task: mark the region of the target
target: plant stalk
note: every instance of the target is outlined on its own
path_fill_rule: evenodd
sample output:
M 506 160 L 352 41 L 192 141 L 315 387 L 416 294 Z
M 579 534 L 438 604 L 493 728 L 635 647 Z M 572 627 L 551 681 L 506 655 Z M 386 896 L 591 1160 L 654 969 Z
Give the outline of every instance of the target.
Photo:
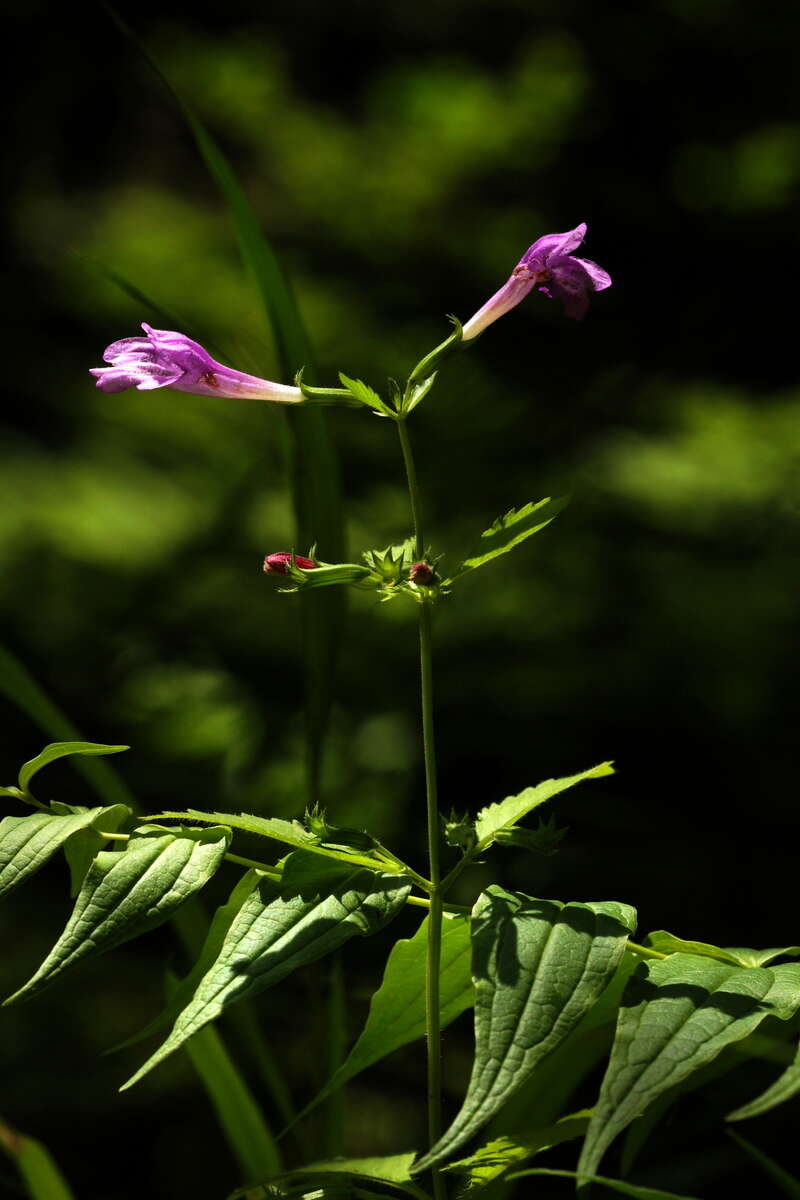
M 419 604 L 419 627 L 421 706 L 427 811 L 427 831 L 430 890 L 426 967 L 426 1015 L 428 1134 L 431 1147 L 439 1140 L 442 1131 L 441 1110 L 441 1038 L 440 1015 L 440 975 L 443 898 L 441 888 L 440 853 L 440 828 L 438 807 L 433 714 L 432 647 L 431 603 L 426 596 Z M 424 552 L 420 496 L 412 449 L 405 421 L 401 416 L 396 422 L 405 466 L 413 525 L 416 559 L 422 559 Z M 445 1200 L 446 1188 L 439 1169 L 435 1167 L 431 1171 L 434 1200 Z

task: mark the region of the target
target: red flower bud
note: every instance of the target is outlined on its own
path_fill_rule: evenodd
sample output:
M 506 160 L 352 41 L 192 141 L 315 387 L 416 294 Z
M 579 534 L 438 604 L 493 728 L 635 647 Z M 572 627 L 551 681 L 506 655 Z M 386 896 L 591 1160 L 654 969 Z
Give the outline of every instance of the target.
M 436 573 L 433 567 L 425 561 L 420 561 L 415 563 L 410 567 L 408 577 L 410 581 L 416 584 L 424 586 L 431 586 L 436 580 Z
M 309 558 L 298 555 L 294 555 L 290 552 L 278 552 L 265 556 L 262 570 L 269 575 L 289 575 L 292 561 L 302 570 L 313 570 L 317 564 Z

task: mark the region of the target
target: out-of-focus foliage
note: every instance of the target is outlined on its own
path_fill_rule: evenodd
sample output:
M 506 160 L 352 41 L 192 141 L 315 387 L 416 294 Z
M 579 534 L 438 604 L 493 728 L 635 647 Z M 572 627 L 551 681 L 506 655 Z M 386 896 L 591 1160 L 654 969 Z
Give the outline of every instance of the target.
M 433 548 L 451 573 L 495 515 L 536 496 L 573 492 L 573 504 L 527 548 L 464 581 L 436 622 L 437 696 L 444 807 L 473 812 L 542 778 L 613 756 L 619 769 L 598 808 L 589 788 L 558 804 L 570 834 L 552 859 L 509 849 L 502 858 L 507 886 L 572 898 L 608 894 L 637 905 L 647 920 L 716 943 L 761 943 L 768 912 L 775 944 L 798 937 L 780 888 L 793 870 L 795 675 L 787 648 L 797 641 L 800 442 L 793 303 L 800 131 L 792 89 L 798 12 L 736 0 L 651 0 L 640 6 L 510 0 L 264 5 L 235 0 L 208 16 L 176 1 L 149 11 L 121 7 L 226 149 L 293 280 L 319 356 L 319 381 L 336 385 L 339 369 L 385 392 L 385 374 L 401 375 L 448 333 L 447 312 L 466 318 L 493 292 L 536 236 L 588 221 L 587 251 L 615 277 L 580 326 L 534 295 L 443 371 L 412 420 Z M 0 433 L 0 615 L 4 638 L 88 738 L 133 746 L 119 766 L 144 809 L 189 806 L 294 817 L 303 811 L 301 633 L 296 604 L 260 574 L 262 555 L 294 546 L 279 415 L 263 407 L 162 392 L 99 396 L 87 372 L 108 342 L 159 320 L 103 277 L 116 269 L 241 368 L 270 376 L 277 368 L 222 205 L 168 96 L 98 9 L 73 14 L 61 35 L 39 37 L 45 6 L 34 2 L 28 16 L 33 58 L 8 135 L 15 176 L 8 400 Z M 419 851 L 414 607 L 353 595 L 323 791 L 331 818 Z M 92 1056 L 146 1023 L 162 1000 L 133 951 L 122 950 L 75 985 L 75 1021 L 40 1035 L 49 1000 L 9 1014 L 0 1067 L 21 1077 L 9 1118 L 28 1130 L 43 1101 L 62 1114 L 75 1098 L 49 1071 L 68 1034 Z M 343 461 L 351 554 L 403 540 L 410 525 L 393 431 L 364 410 L 327 414 Z M 171 1118 L 169 1142 L 151 1095 L 120 1099 L 119 1113 L 138 1122 L 170 1189 L 172 1150 L 203 1118 L 180 1063 L 160 1081 Z M 413 1100 L 389 1109 L 366 1073 L 352 1102 L 365 1117 L 360 1155 L 408 1149 L 420 1127 Z M 269 1010 L 298 1105 L 322 1084 L 308 1046 L 289 1048 L 314 980 Z M 33 909 L 23 935 L 3 908 L 0 924 L 17 979 L 31 971 L 54 939 Z M 104 1059 L 72 1119 L 91 1141 L 93 1114 L 135 1062 Z M 42 744 L 41 733 L 3 701 L 3 757 L 7 771 Z M 52 767 L 53 796 L 85 804 L 85 787 L 63 766 Z M 455 1112 L 467 1075 L 455 1025 L 448 1073 Z M 769 880 L 774 902 L 755 901 L 746 881 Z M 52 871 L 37 884 L 42 903 L 64 882 Z M 237 1181 L 224 1162 L 214 1166 L 221 1196 Z M 170 942 L 153 934 L 153 962 L 160 964 Z M 420 1066 L 411 1052 L 399 1061 L 410 1079 Z M 711 1192 L 676 1176 L 673 1190 Z M 109 1187 L 83 1174 L 86 1194 Z

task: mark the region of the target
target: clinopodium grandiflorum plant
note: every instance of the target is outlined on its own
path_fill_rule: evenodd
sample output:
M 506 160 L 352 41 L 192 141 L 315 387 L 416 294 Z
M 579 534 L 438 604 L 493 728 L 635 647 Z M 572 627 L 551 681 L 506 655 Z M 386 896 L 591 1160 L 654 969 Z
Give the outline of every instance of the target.
M 128 747 L 75 741 L 50 744 L 22 766 L 16 783 L 0 790 L 19 811 L 0 823 L 0 893 L 20 888 L 52 855 L 65 854 L 76 900 L 62 932 L 37 971 L 4 1002 L 18 1005 L 57 982 L 64 972 L 172 920 L 179 932 L 198 895 L 223 866 L 232 880 L 230 895 L 205 923 L 205 938 L 189 972 L 171 984 L 164 1009 L 144 1032 L 158 1041 L 122 1088 L 132 1088 L 181 1048 L 202 1057 L 208 1026 L 235 1006 L 259 1003 L 263 994 L 356 938 L 378 939 L 386 965 L 361 1032 L 319 1093 L 297 1098 L 291 1144 L 277 1138 L 249 1099 L 245 1124 L 242 1080 L 217 1101 L 224 1128 L 242 1166 L 237 1197 L 359 1198 L 424 1197 L 549 1194 L 550 1176 L 571 1176 L 580 1190 L 594 1185 L 643 1199 L 672 1195 L 619 1177 L 672 1099 L 751 1057 L 778 1063 L 767 1089 L 729 1116 L 737 1120 L 763 1112 L 800 1090 L 800 1071 L 790 1043 L 800 1010 L 800 947 L 726 948 L 684 939 L 661 930 L 636 937 L 637 912 L 622 899 L 549 898 L 486 883 L 488 868 L 510 847 L 535 856 L 554 854 L 564 833 L 552 811 L 560 793 L 584 783 L 601 790 L 612 765 L 575 763 L 575 774 L 538 783 L 523 779 L 518 794 L 491 798 L 475 812 L 455 812 L 440 805 L 435 736 L 436 710 L 432 664 L 433 616 L 445 622 L 465 577 L 526 546 L 564 510 L 566 498 L 526 496 L 476 536 L 473 549 L 455 566 L 445 547 L 428 541 L 423 483 L 416 470 L 410 427 L 455 355 L 481 355 L 478 339 L 533 292 L 558 303 L 567 319 L 582 321 L 594 296 L 613 282 L 603 268 L 579 254 L 587 229 L 583 225 L 538 237 L 497 292 L 415 365 L 402 387 L 393 380 L 383 392 L 342 372 L 335 386 L 306 385 L 300 360 L 292 384 L 268 381 L 221 363 L 185 333 L 151 328 L 111 343 L 92 374 L 104 394 L 136 387 L 164 405 L 170 390 L 220 398 L 268 401 L 307 413 L 329 405 L 349 406 L 354 421 L 375 413 L 398 440 L 408 486 L 408 523 L 389 547 L 365 547 L 354 561 L 329 561 L 324 537 L 295 553 L 289 529 L 283 546 L 264 548 L 263 570 L 277 582 L 270 604 L 298 603 L 292 595 L 332 587 L 372 591 L 382 601 L 416 606 L 419 636 L 420 720 L 426 794 L 417 801 L 428 840 L 425 860 L 409 863 L 367 829 L 338 826 L 336 812 L 311 803 L 300 820 L 267 815 L 188 808 L 143 814 L 122 803 L 83 808 L 37 798 L 40 771 L 62 756 L 114 754 Z M 325 1156 L 303 1132 L 307 1116 L 355 1077 L 409 1042 L 427 1057 L 427 1138 L 399 1154 L 356 1159 Z M 470 1008 L 474 1010 L 474 1057 L 460 1106 L 449 1121 L 442 1120 L 441 1030 Z M 407 906 L 420 920 L 413 936 L 391 942 L 390 925 Z M 602 1170 L 607 1151 L 626 1133 L 624 1164 Z M 454 883 L 463 900 L 477 864 L 482 866 L 470 906 L 452 903 Z M 534 320 L 540 298 L 532 295 L 515 321 Z M 539 1166 L 539 1155 L 557 1145 L 561 1166 Z M 588 1107 L 574 1099 L 597 1079 Z

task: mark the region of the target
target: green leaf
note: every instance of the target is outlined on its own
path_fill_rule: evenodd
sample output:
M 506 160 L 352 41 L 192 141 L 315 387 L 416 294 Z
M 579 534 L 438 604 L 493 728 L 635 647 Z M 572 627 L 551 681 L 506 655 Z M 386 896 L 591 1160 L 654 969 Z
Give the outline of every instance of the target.
M 729 1130 L 729 1135 L 762 1169 L 767 1176 L 788 1196 L 796 1200 L 800 1200 L 800 1181 L 788 1172 L 770 1156 L 743 1137 Z
M 123 1087 L 130 1087 L 207 1023 L 215 1019 L 231 1004 L 275 985 L 299 967 L 325 956 L 357 934 L 364 936 L 377 932 L 397 914 L 405 903 L 411 886 L 404 877 L 331 864 L 328 882 L 330 892 L 304 895 L 283 893 L 272 879 L 262 876 L 231 923 L 217 958 L 206 972 L 186 1008 L 180 1013 L 167 1040 Z
M 542 1151 L 584 1135 L 587 1128 L 591 1110 L 585 1110 L 578 1113 L 570 1114 L 543 1128 L 538 1129 L 517 1140 L 505 1135 L 491 1140 L 468 1157 L 450 1164 L 443 1168 L 446 1172 L 458 1172 L 467 1176 L 462 1196 L 469 1195 L 504 1175 L 514 1166 Z
M 707 943 L 684 940 L 664 930 L 657 930 L 647 935 L 643 944 L 666 954 L 677 953 L 686 953 L 708 957 L 731 964 L 746 967 L 757 967 L 766 966 L 777 958 L 785 956 L 795 957 L 800 955 L 800 946 L 775 947 L 760 951 L 748 948 L 736 947 L 721 948 Z
M 592 1183 L 607 1187 L 614 1191 L 637 1200 L 694 1200 L 694 1198 L 648 1187 L 632 1184 L 626 1181 L 595 1175 L 579 1175 L 573 1171 L 550 1168 L 529 1168 L 523 1171 L 509 1175 L 509 1181 L 530 1176 L 550 1176 L 577 1179 L 581 1182 Z
M 223 828 L 162 833 L 148 830 L 142 836 L 132 838 L 123 852 L 105 851 L 97 855 L 87 875 L 64 931 L 43 964 L 26 984 L 3 1003 L 8 1004 L 41 991 L 65 970 L 91 955 L 107 951 L 162 924 L 182 904 L 211 878 L 221 863 L 229 844 L 230 832 Z
M 751 1034 L 768 1015 L 787 1020 L 800 1008 L 800 964 L 785 964 L 772 968 L 741 968 L 699 956 L 677 953 L 662 961 L 643 961 L 630 980 L 619 1015 L 615 1043 L 578 1167 L 580 1175 L 593 1174 L 611 1142 L 661 1095 L 713 1060 L 724 1048 Z
M 113 805 L 106 808 L 98 808 L 68 815 L 61 815 L 49 812 L 38 812 L 22 817 L 8 817 L 0 821 L 0 896 L 12 891 L 45 864 L 64 844 L 71 837 L 82 829 L 89 828 L 115 830 L 120 822 L 131 814 L 125 805 Z
M 728 1114 L 727 1121 L 739 1121 L 761 1115 L 794 1097 L 800 1090 L 800 1044 L 798 1044 L 794 1059 L 782 1074 L 766 1090 L 753 1100 Z
M 416 1174 L 442 1161 L 471 1138 L 498 1110 L 578 1024 L 608 986 L 622 958 L 628 936 L 635 927 L 635 911 L 629 906 L 612 902 L 580 904 L 537 899 L 492 885 L 478 900 L 472 914 L 472 972 L 475 985 L 475 1059 L 464 1105 L 447 1132 L 414 1168 Z
M 19 710 L 26 713 L 46 734 L 63 740 L 72 739 L 77 740 L 80 736 L 77 729 L 49 698 L 31 675 L 18 660 L 5 649 L 0 646 L 0 689 Z M 75 767 L 92 785 L 100 798 L 108 806 L 120 803 L 134 807 L 134 802 L 129 790 L 117 772 L 104 761 L 79 756 L 72 761 Z
M 87 872 L 98 852 L 108 847 L 108 841 L 97 829 L 96 824 L 79 830 L 68 838 L 63 847 L 65 856 L 70 872 L 70 896 L 74 899 L 80 890 Z M 108 812 L 102 823 L 104 833 L 115 833 L 128 818 L 129 813 L 126 807 L 118 806 L 112 811 Z M 88 811 L 85 807 L 69 806 L 53 800 L 51 807 L 54 812 L 66 815 Z
M 171 989 L 166 1007 L 139 1032 L 112 1048 L 108 1053 L 130 1047 L 160 1031 L 173 1023 L 192 998 L 201 980 L 219 956 L 232 922 L 263 877 L 263 873 L 251 868 L 237 882 L 227 902 L 216 910 L 200 953 L 189 974 Z
M 605 762 L 578 774 L 568 777 L 547 780 L 535 787 L 528 788 L 519 794 L 490 805 L 479 812 L 476 821 L 476 833 L 478 840 L 476 853 L 480 853 L 492 843 L 498 830 L 509 828 L 521 820 L 530 812 L 553 797 L 587 779 L 600 778 L 614 773 L 611 762 Z
M 0 1122 L 0 1146 L 15 1163 L 25 1185 L 31 1200 L 74 1200 L 74 1195 L 49 1152 L 42 1143 L 12 1129 L 3 1122 Z
M 205 813 L 197 810 L 189 809 L 183 812 L 171 811 L 159 814 L 159 819 L 188 819 L 223 825 L 277 841 L 324 857 L 352 864 L 356 863 L 379 872 L 385 869 L 385 862 L 367 854 L 343 848 L 336 849 L 320 844 L 317 837 L 298 821 L 290 821 L 279 818 L 265 818 L 250 814 Z
M 339 378 L 345 388 L 362 404 L 385 415 L 391 414 L 391 410 L 382 399 L 379 394 L 361 380 L 351 378 L 339 371 Z
M 113 754 L 129 749 L 128 745 L 107 745 L 88 742 L 74 741 L 50 743 L 36 756 L 24 764 L 20 769 L 18 781 L 22 791 L 27 792 L 29 783 L 36 773 L 49 763 L 66 756 L 76 755 L 85 756 L 95 756 Z
M 281 1170 L 280 1153 L 276 1142 L 251 1091 L 229 1054 L 218 1032 L 213 1027 L 206 1027 L 187 1043 L 186 1051 L 209 1096 L 221 1128 L 246 1177 L 255 1180 L 267 1178 Z
M 480 543 L 460 565 L 454 575 L 453 581 L 466 573 L 506 553 L 550 523 L 568 504 L 569 496 L 554 499 L 548 497 L 536 503 L 529 502 L 518 510 L 512 509 L 494 521 L 491 527 L 482 533 Z
M 372 996 L 366 1024 L 345 1061 L 317 1095 L 298 1115 L 297 1120 L 305 1116 L 334 1092 L 365 1069 L 407 1044 L 425 1036 L 425 983 L 428 918 L 425 918 L 412 938 L 398 940 L 391 950 L 380 987 Z M 442 928 L 440 983 L 440 1028 L 444 1028 L 474 1003 L 474 991 L 469 967 L 470 953 L 470 923 L 467 917 L 445 915 Z
M 415 1200 L 430 1200 L 429 1195 L 411 1182 L 407 1173 L 415 1154 L 410 1153 L 358 1159 L 334 1159 L 309 1165 L 273 1178 L 262 1184 L 237 1190 L 227 1200 L 272 1200 L 276 1197 L 290 1197 L 296 1200 L 385 1200 L 389 1197 L 411 1197 Z

